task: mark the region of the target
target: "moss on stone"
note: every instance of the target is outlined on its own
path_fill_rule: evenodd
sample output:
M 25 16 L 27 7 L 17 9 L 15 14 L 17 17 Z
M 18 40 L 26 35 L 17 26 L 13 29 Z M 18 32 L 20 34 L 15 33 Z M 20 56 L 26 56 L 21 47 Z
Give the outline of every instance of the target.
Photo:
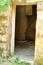
M 35 60 L 35 65 L 43 65 L 43 58 L 39 58 Z

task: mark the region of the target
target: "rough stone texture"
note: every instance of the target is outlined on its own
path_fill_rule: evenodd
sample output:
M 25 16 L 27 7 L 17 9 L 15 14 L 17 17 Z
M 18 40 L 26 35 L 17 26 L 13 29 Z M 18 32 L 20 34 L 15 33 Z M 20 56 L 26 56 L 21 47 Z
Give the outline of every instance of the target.
M 37 19 L 36 23 L 37 21 L 36 26 L 36 41 L 35 46 L 36 44 L 35 49 L 35 65 L 43 65 L 43 10 L 41 9 L 42 5 L 39 4 L 41 4 L 42 3 L 38 4 L 37 9 Z M 39 9 L 38 5 L 39 6 L 40 5 L 40 9 Z
M 7 41 L 8 35 L 8 23 L 7 16 L 7 12 L 6 14 L 4 13 L 5 14 L 0 14 L 0 56 L 2 56 L 2 57 L 7 55 L 8 51 L 8 39 Z

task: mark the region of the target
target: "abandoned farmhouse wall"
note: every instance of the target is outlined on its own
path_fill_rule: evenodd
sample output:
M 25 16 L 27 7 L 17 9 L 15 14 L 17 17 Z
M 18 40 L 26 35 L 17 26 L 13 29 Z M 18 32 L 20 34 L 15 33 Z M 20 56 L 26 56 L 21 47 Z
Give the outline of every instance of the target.
M 10 51 L 10 45 L 11 41 L 10 43 L 11 39 L 11 29 L 10 25 L 11 27 L 10 22 L 11 14 L 11 10 L 9 10 L 10 6 L 7 11 L 3 13 L 0 13 L 0 57 L 4 57 L 8 56 L 8 55 Z
M 0 15 L 0 56 L 6 56 L 9 53 L 9 50 L 10 52 L 14 52 L 14 48 L 15 46 L 14 46 L 15 43 L 14 43 L 14 39 L 15 39 L 15 17 L 16 17 L 16 5 L 14 4 L 12 8 L 12 20 L 9 15 L 11 15 L 11 14 L 8 15 L 8 13 L 5 15 L 4 13 L 3 15 Z M 40 65 L 43 65 L 43 5 L 40 5 L 40 4 L 39 5 L 37 4 L 36 37 L 35 40 L 37 40 L 35 41 L 35 65 L 37 64 L 37 65 L 40 64 Z M 10 10 L 10 7 L 9 10 Z M 11 23 L 11 26 L 10 26 Z M 10 13 L 10 12 L 9 12 Z M 11 27 L 12 26 L 12 27 Z

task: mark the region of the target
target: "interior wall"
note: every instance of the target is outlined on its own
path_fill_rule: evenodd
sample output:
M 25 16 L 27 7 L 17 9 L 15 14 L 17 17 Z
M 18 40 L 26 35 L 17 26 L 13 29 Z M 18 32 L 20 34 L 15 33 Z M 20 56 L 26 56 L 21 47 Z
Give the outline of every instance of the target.
M 35 41 L 35 37 L 36 29 L 36 16 L 34 15 L 27 15 L 27 23 L 28 21 L 27 25 L 26 34 L 26 40 L 29 41 Z
M 35 40 L 35 36 L 36 24 L 36 15 L 37 17 L 36 10 L 35 6 L 36 8 L 36 6 L 29 5 L 27 6 L 23 5 L 25 6 L 17 6 L 16 9 L 16 35 L 15 33 L 16 40 L 20 40 L 21 41 L 25 40 L 29 39 L 30 40 L 29 38 L 33 39 L 34 40 Z M 26 39 L 26 38 L 27 38 L 28 39 Z
M 25 10 L 25 6 L 22 6 L 21 8 L 20 19 L 20 25 L 19 36 L 19 40 L 25 40 L 25 34 L 27 21 L 26 20 Z
M 17 6 L 16 11 L 17 11 L 16 14 L 17 14 L 16 17 L 17 17 L 16 20 L 16 39 L 19 40 L 25 40 L 25 34 L 27 26 L 27 21 L 26 14 L 32 15 L 32 6 L 30 4 L 28 7 L 24 5 L 25 6 Z M 30 10 L 31 10 L 31 11 L 30 12 Z M 18 12 L 19 13 L 17 13 L 17 12 Z

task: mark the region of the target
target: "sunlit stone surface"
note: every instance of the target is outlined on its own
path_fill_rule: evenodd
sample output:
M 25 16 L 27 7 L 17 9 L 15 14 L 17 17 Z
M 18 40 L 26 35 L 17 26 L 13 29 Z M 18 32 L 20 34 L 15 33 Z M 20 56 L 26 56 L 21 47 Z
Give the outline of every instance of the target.
M 8 52 L 8 14 L 6 12 L 5 14 L 3 13 L 1 14 L 0 12 L 0 57 L 2 57 L 7 56 Z
M 39 4 L 37 4 L 41 6 L 40 7 L 39 9 L 37 5 L 37 17 L 36 28 L 36 41 L 35 46 L 36 44 L 35 49 L 35 65 L 43 65 L 43 11 L 42 7 L 41 9 L 42 5 L 40 5 L 41 3 Z

